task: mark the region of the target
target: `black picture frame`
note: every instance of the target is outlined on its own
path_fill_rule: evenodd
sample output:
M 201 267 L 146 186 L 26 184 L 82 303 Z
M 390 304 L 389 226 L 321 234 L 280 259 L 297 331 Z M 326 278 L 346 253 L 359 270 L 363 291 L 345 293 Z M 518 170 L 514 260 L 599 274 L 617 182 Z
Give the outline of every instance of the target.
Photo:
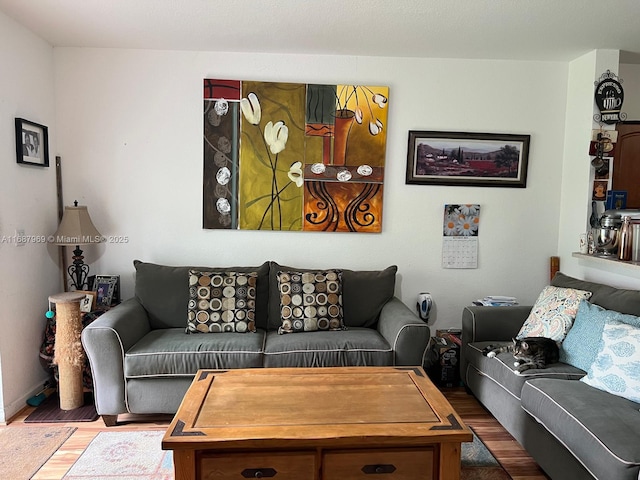
M 406 178 L 406 184 L 463 186 L 504 187 L 526 188 L 530 135 L 485 133 L 426 131 L 409 131 Z
M 43 125 L 20 118 L 15 118 L 16 157 L 18 164 L 22 164 L 44 167 L 49 167 L 49 154 L 48 127 Z

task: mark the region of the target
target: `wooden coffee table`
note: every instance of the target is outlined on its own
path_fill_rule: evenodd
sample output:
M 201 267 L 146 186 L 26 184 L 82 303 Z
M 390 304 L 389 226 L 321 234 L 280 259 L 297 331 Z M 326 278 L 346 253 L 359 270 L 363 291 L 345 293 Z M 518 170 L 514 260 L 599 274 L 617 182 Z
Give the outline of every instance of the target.
M 162 441 L 162 449 L 174 451 L 175 480 L 270 478 L 277 480 L 349 480 L 353 479 L 402 480 L 425 479 L 459 480 L 461 442 L 472 441 L 472 433 L 420 367 L 343 367 L 337 368 L 291 368 L 220 370 L 201 370 L 197 374 Z

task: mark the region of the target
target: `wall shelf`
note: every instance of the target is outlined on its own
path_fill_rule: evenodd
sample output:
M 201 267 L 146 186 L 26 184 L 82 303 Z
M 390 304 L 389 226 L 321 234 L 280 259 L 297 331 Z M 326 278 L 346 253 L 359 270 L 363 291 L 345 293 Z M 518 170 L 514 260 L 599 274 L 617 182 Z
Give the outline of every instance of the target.
M 593 266 L 612 266 L 621 267 L 633 271 L 640 272 L 640 262 L 624 261 L 617 259 L 617 257 L 603 257 L 586 254 L 584 254 L 577 252 L 573 252 L 571 257 L 577 258 L 581 260 L 585 260 L 594 264 Z

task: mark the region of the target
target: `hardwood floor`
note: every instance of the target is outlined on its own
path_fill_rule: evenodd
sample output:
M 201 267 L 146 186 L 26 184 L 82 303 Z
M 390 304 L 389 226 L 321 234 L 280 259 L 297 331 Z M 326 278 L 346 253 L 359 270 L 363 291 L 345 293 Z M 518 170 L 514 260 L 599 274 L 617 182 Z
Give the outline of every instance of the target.
M 473 396 L 467 394 L 463 388 L 442 389 L 451 404 L 463 419 L 476 433 L 511 476 L 513 480 L 549 480 L 545 474 L 520 446 L 478 402 Z M 149 416 L 121 415 L 117 426 L 107 429 L 100 418 L 93 422 L 76 422 L 64 424 L 55 424 L 77 427 L 76 431 L 35 475 L 32 480 L 60 480 L 82 453 L 87 446 L 100 431 L 127 430 L 165 430 L 170 422 L 172 416 Z M 14 428 L 26 425 L 37 425 L 24 423 L 24 419 L 35 409 L 31 407 L 27 407 L 9 422 L 8 426 Z
M 445 396 L 466 424 L 471 427 L 495 457 L 514 480 L 548 480 L 549 478 L 520 445 L 472 395 L 467 394 L 464 388 L 441 389 Z

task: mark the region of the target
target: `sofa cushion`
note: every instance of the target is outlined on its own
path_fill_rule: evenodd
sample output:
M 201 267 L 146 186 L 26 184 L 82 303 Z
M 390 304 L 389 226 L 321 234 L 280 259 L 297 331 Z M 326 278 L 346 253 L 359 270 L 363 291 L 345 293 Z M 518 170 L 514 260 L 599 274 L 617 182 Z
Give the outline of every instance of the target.
M 605 323 L 609 320 L 615 320 L 640 327 L 640 317 L 620 313 L 616 311 L 607 310 L 595 304 L 582 300 L 579 306 L 575 321 L 562 344 L 560 350 L 560 361 L 574 366 L 587 372 L 595 360 L 599 350 Z
M 638 444 L 640 437 L 640 404 L 607 393 L 589 386 L 582 382 L 548 379 L 535 379 L 527 382 L 522 389 L 522 408 L 535 418 L 573 454 L 592 474 L 595 478 L 603 479 L 638 480 L 640 469 L 640 451 Z
M 344 330 L 342 299 L 342 272 L 338 270 L 307 272 L 279 271 L 277 275 L 278 281 L 280 311 L 282 322 L 278 330 L 279 334 L 321 330 L 328 331 Z
M 151 331 L 125 353 L 124 365 L 126 378 L 167 377 L 187 375 L 194 375 L 198 369 L 205 368 L 218 369 L 262 367 L 263 360 L 264 330 L 259 330 L 254 334 L 231 333 L 218 335 L 185 335 L 184 328 L 165 328 Z
M 344 323 L 346 327 L 362 327 L 375 328 L 377 324 L 382 308 L 394 295 L 397 266 L 390 266 L 383 270 L 365 271 L 342 269 Z M 275 262 L 271 262 L 270 273 L 269 330 L 277 330 L 281 324 L 280 314 L 277 272 L 285 270 L 304 272 L 314 269 L 303 269 L 287 266 L 282 266 Z
M 383 307 L 394 297 L 397 266 L 393 265 L 382 270 L 358 271 L 343 269 L 343 300 L 345 316 L 345 324 L 348 328 L 353 326 L 375 328 L 377 324 Z
M 590 302 L 601 306 L 606 309 L 637 316 L 640 316 L 640 290 L 633 290 L 621 289 L 598 283 L 581 280 L 568 276 L 558 271 L 552 280 L 551 285 L 568 288 L 584 290 L 593 292 L 589 300 Z
M 182 327 L 184 332 L 186 309 L 189 300 L 188 273 L 190 269 L 213 271 L 257 272 L 256 295 L 256 328 L 265 328 L 267 324 L 269 293 L 269 263 L 267 262 L 258 267 L 232 267 L 228 268 L 214 267 L 181 266 L 177 267 L 161 265 L 133 260 L 136 271 L 135 290 L 135 296 L 148 313 L 151 328 L 175 328 Z
M 640 328 L 615 320 L 608 320 L 604 327 L 601 345 L 597 357 L 589 369 L 586 376 L 580 380 L 587 384 L 610 393 L 635 401 L 640 403 Z
M 527 380 L 534 378 L 545 378 L 578 379 L 585 375 L 585 372 L 570 365 L 559 363 L 552 364 L 543 369 L 530 369 L 520 374 L 516 373 L 514 364 L 516 360 L 512 354 L 507 352 L 499 354 L 492 358 L 482 355 L 482 349 L 491 344 L 495 346 L 496 342 L 475 342 L 467 345 L 466 352 L 466 358 L 470 365 L 482 374 L 495 382 L 497 386 L 506 390 L 516 398 L 520 398 L 522 387 Z
M 591 296 L 591 292 L 581 290 L 551 286 L 547 286 L 543 290 L 536 301 L 528 317 L 517 335 L 518 340 L 528 337 L 546 337 L 561 342 L 565 337 L 571 327 L 576 316 L 579 304 L 582 299 L 587 299 Z
M 187 326 L 186 333 L 192 333 L 255 332 L 255 305 L 257 272 L 242 273 L 238 272 L 215 272 L 195 270 L 190 270 L 188 278 L 189 286 L 189 294 Z
M 353 327 L 339 333 L 322 331 L 298 333 L 294 335 L 279 335 L 273 331 L 267 332 L 264 353 L 264 367 L 312 367 L 345 366 L 378 366 L 393 365 L 393 350 L 387 341 L 374 329 L 358 327 Z

